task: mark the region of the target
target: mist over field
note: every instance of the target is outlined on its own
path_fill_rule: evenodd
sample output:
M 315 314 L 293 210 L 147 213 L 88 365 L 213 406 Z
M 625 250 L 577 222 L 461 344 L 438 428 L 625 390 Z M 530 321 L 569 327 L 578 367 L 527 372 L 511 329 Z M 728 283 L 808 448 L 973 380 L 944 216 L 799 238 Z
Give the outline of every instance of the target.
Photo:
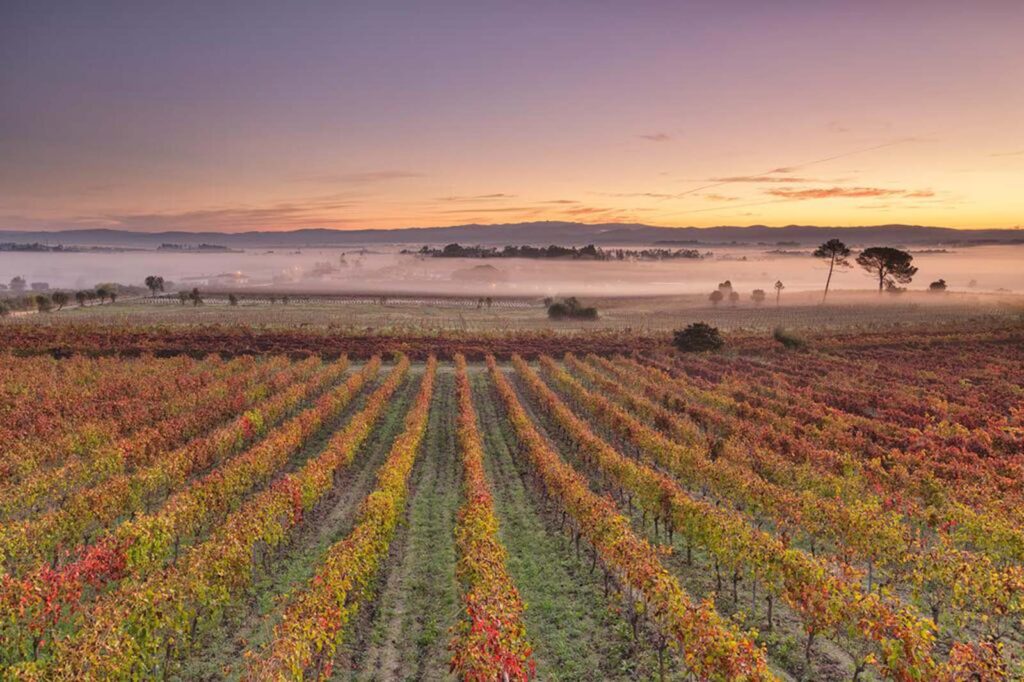
M 45 282 L 54 288 L 79 289 L 105 282 L 140 285 L 147 275 L 158 274 L 179 287 L 221 289 L 264 289 L 350 293 L 431 293 L 485 295 L 547 296 L 551 295 L 634 296 L 694 294 L 712 291 L 718 283 L 729 279 L 736 290 L 746 293 L 758 287 L 770 292 L 776 279 L 784 282 L 787 293 L 821 290 L 828 264 L 810 256 L 809 248 L 786 247 L 787 254 L 771 253 L 763 247 L 713 247 L 705 258 L 658 261 L 571 261 L 551 259 L 459 258 L 429 258 L 400 253 L 400 245 L 363 251 L 348 249 L 250 250 L 226 253 L 121 252 L 53 253 L 0 252 L 0 283 L 20 275 L 30 282 Z M 1024 291 L 1024 246 L 982 246 L 944 251 L 924 249 L 914 254 L 914 263 L 919 269 L 909 290 L 926 289 L 929 283 L 943 277 L 952 291 Z M 832 284 L 834 290 L 873 290 L 877 284 L 857 265 L 835 273 Z

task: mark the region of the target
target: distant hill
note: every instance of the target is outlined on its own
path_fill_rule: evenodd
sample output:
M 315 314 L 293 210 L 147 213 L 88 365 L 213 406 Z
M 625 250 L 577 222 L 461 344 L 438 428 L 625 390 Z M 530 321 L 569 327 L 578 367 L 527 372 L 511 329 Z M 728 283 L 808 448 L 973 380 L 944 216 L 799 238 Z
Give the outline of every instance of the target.
M 0 241 L 72 246 L 117 246 L 155 249 L 164 243 L 191 246 L 210 244 L 231 248 L 357 247 L 390 244 L 445 244 L 449 243 L 503 245 L 584 245 L 590 243 L 602 245 L 698 245 L 707 246 L 733 244 L 794 245 L 812 245 L 837 236 L 853 246 L 874 245 L 963 245 L 985 243 L 1024 243 L 1024 229 L 961 230 L 950 228 L 896 224 L 852 227 L 800 226 L 771 227 L 767 226 L 659 227 L 640 224 L 589 224 L 550 221 L 525 223 L 486 225 L 475 224 L 444 227 L 348 230 L 313 228 L 288 231 L 256 231 L 236 233 L 174 231 L 154 233 L 99 229 L 53 231 L 0 231 Z

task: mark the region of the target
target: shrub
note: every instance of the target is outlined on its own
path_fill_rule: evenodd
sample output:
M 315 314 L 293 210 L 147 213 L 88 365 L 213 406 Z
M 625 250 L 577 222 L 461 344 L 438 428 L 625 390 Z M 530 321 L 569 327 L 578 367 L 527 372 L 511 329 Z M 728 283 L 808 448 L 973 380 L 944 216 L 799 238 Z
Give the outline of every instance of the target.
M 560 301 L 554 301 L 548 307 L 548 317 L 553 320 L 574 319 L 591 321 L 598 319 L 598 313 L 596 308 L 583 306 L 576 297 L 570 297 Z
M 802 338 L 778 325 L 773 331 L 773 338 L 787 349 L 801 349 L 806 348 L 807 342 Z
M 548 307 L 548 315 L 550 319 L 559 320 L 566 318 L 569 314 L 569 308 L 563 302 L 553 302 Z
M 700 352 L 718 350 L 724 346 L 724 342 L 717 328 L 703 322 L 697 322 L 689 325 L 684 330 L 678 330 L 674 332 L 673 344 L 678 350 L 686 352 Z

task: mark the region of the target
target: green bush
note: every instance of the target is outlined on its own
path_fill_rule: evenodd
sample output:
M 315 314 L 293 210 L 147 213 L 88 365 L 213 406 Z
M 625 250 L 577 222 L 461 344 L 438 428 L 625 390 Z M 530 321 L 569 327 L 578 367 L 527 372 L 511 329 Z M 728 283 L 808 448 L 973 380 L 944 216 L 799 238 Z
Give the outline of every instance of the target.
M 807 342 L 802 338 L 778 325 L 773 331 L 773 338 L 786 348 L 796 350 L 806 348 Z
M 574 319 L 590 321 L 598 319 L 598 313 L 596 308 L 592 307 L 585 307 L 574 297 L 570 297 L 560 301 L 554 301 L 548 307 L 548 317 L 553 320 Z
M 684 330 L 678 330 L 674 332 L 673 344 L 678 350 L 686 352 L 701 352 L 718 350 L 724 346 L 724 342 L 717 328 L 702 322 L 689 324 Z

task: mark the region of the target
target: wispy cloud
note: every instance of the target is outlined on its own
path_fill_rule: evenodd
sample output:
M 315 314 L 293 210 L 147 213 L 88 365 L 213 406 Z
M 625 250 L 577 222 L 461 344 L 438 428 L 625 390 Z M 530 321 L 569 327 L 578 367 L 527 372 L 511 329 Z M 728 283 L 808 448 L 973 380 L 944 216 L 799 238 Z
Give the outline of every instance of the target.
M 662 142 L 667 142 L 673 139 L 671 135 L 663 132 L 657 132 L 653 133 L 641 134 L 637 136 L 648 141 L 661 143 Z
M 350 204 L 339 203 L 310 206 L 290 204 L 258 208 L 228 208 L 158 213 L 116 213 L 82 216 L 73 221 L 78 224 L 139 231 L 211 231 L 293 227 L 297 225 L 335 226 L 349 224 L 348 220 L 338 217 L 332 213 L 352 208 Z
M 567 209 L 564 212 L 570 215 L 589 215 L 606 214 L 615 212 L 615 213 L 619 212 L 618 209 L 583 206 Z
M 448 209 L 437 211 L 441 214 L 466 214 L 489 213 L 524 213 L 528 212 L 532 213 L 541 210 L 538 206 L 509 206 L 507 207 L 476 207 L 470 208 Z
M 735 182 L 770 182 L 774 180 L 764 180 L 776 174 L 792 172 L 811 166 L 898 145 L 916 141 L 918 138 L 902 138 L 885 143 L 819 158 L 793 165 L 777 167 L 763 172 L 750 175 L 742 175 L 726 178 L 714 179 L 703 185 L 682 192 L 677 196 L 682 196 L 699 192 Z
M 676 198 L 681 195 L 670 193 L 644 192 L 628 192 L 626 193 L 599 193 L 599 195 L 620 198 L 637 198 L 662 199 L 671 199 Z
M 323 184 L 366 184 L 413 178 L 423 177 L 422 173 L 405 170 L 382 170 L 376 171 L 347 173 L 299 174 L 291 177 L 294 182 L 301 182 Z
M 180 211 L 134 212 L 107 211 L 71 218 L 70 222 L 77 226 L 102 227 L 140 231 L 229 231 L 259 229 L 278 229 L 315 226 L 324 227 L 343 227 L 357 222 L 346 215 L 362 206 L 361 202 L 343 194 L 335 194 L 253 206 L 226 206 Z
M 1024 150 L 1019 150 L 1015 151 L 989 154 L 994 157 L 1003 157 L 1024 156 Z
M 787 176 L 778 176 L 767 174 L 757 174 L 759 175 L 733 176 L 713 178 L 709 178 L 708 181 L 720 184 L 749 183 L 798 183 L 821 182 L 821 180 L 801 177 Z M 777 169 L 769 172 L 772 173 L 778 173 L 789 172 L 783 169 Z
M 505 193 L 493 193 L 489 194 L 472 195 L 456 196 L 436 197 L 437 201 L 449 203 L 457 203 L 466 202 L 470 203 L 477 202 L 483 202 L 496 200 L 516 198 L 517 195 Z
M 793 189 L 785 188 L 774 188 L 766 191 L 765 193 L 772 196 L 793 200 L 801 200 L 843 198 L 906 197 L 913 197 L 917 198 L 934 196 L 934 192 L 927 190 L 915 190 L 915 191 L 869 187 L 831 187 L 829 188 Z
M 702 195 L 704 196 L 702 197 L 710 201 L 723 202 L 729 202 L 736 201 L 740 198 L 733 196 L 729 196 L 716 193 L 710 193 Z
M 435 211 L 440 215 L 452 215 L 465 216 L 468 220 L 477 215 L 481 216 L 499 214 L 511 219 L 520 216 L 533 219 L 544 216 L 553 219 L 563 218 L 584 220 L 588 218 L 609 222 L 619 222 L 633 219 L 632 212 L 646 209 L 634 209 L 626 210 L 616 207 L 586 205 L 579 201 L 568 199 L 555 199 L 526 204 L 498 207 L 494 206 L 480 207 L 462 207 Z

